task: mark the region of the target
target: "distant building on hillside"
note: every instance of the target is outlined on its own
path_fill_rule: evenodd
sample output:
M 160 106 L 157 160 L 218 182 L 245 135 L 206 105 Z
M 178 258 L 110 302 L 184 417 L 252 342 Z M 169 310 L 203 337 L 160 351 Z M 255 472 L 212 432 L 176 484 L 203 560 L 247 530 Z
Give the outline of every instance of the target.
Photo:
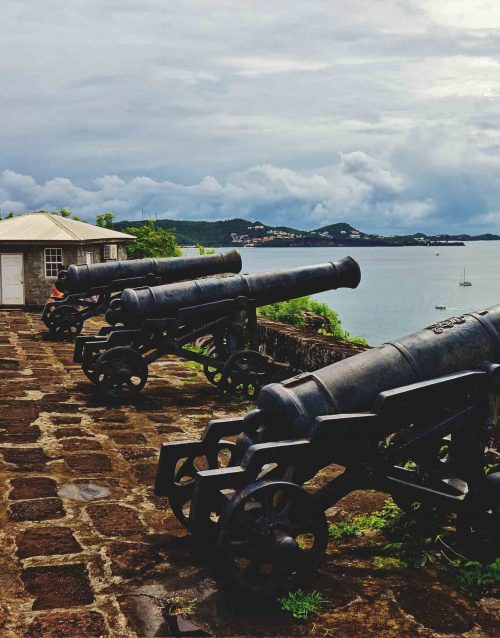
M 51 287 L 56 278 L 60 264 L 67 266 L 71 264 L 87 264 L 127 258 L 126 246 L 137 239 L 134 236 L 63 217 L 43 211 L 18 216 L 8 219 L 0 220 L 0 306 L 18 305 L 35 306 L 44 304 L 49 295 Z

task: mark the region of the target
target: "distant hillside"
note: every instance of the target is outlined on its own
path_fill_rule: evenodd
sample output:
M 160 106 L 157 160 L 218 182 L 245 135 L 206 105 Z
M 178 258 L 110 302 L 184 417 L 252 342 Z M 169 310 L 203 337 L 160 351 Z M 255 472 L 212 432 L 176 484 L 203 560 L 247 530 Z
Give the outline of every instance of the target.
M 388 237 L 363 232 L 344 222 L 335 223 L 309 231 L 301 230 L 283 226 L 270 226 L 257 221 L 251 221 L 239 218 L 220 221 L 191 221 L 167 219 L 156 220 L 156 225 L 160 228 L 173 230 L 180 245 L 200 244 L 207 247 L 229 246 L 282 247 L 291 246 L 295 247 L 330 246 L 391 246 L 446 245 L 463 245 L 463 241 L 486 240 L 499 240 L 500 236 L 491 234 L 472 236 L 467 234 L 451 235 L 446 234 L 430 235 L 419 233 L 408 235 L 392 235 Z M 146 221 L 121 221 L 114 224 L 116 230 L 123 231 L 129 227 L 141 227 Z
M 280 231 L 298 236 L 308 235 L 307 232 L 284 227 L 274 227 L 265 225 L 258 221 L 254 222 L 238 218 L 227 220 L 210 222 L 204 221 L 191 221 L 164 219 L 158 220 L 156 224 L 159 228 L 172 229 L 175 233 L 179 243 L 185 245 L 201 244 L 205 246 L 214 246 L 231 245 L 235 236 L 241 237 L 247 235 L 252 238 L 264 237 L 268 231 Z M 122 221 L 114 224 L 113 229 L 121 231 L 128 227 L 137 227 L 143 225 L 145 221 Z

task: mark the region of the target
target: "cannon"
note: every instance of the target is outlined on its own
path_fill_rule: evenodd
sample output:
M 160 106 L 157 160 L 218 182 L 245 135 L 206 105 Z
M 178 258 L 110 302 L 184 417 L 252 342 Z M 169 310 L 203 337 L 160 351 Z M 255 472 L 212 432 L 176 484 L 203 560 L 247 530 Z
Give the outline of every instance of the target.
M 145 385 L 148 375 L 148 365 L 166 354 L 174 354 L 201 364 L 209 382 L 221 390 L 250 397 L 256 395 L 261 387 L 271 380 L 289 376 L 291 368 L 260 352 L 256 310 L 258 306 L 341 287 L 355 288 L 361 282 L 358 263 L 349 256 L 339 261 L 298 268 L 223 278 L 213 278 L 138 289 L 126 289 L 119 298 L 112 301 L 105 317 L 110 324 L 93 337 L 78 337 L 75 346 L 74 360 L 81 363 L 84 373 L 106 396 L 122 400 L 136 396 Z M 210 345 L 201 351 L 192 345 L 201 337 L 210 338 Z
M 202 256 L 155 259 L 140 259 L 108 262 L 85 265 L 71 265 L 65 270 L 59 272 L 55 285 L 58 290 L 64 294 L 64 298 L 54 298 L 45 304 L 42 314 L 42 320 L 48 329 L 51 336 L 58 339 L 74 339 L 81 331 L 84 323 L 88 318 L 102 314 L 107 311 L 112 300 L 125 289 L 142 286 L 165 284 L 223 273 L 239 273 L 242 267 L 241 256 L 234 250 L 227 253 Z
M 455 513 L 459 538 L 468 548 L 497 556 L 500 549 L 500 473 L 485 474 L 485 452 L 496 427 L 491 406 L 500 388 L 500 306 L 442 321 L 416 333 L 359 354 L 311 373 L 306 373 L 262 387 L 256 407 L 247 416 L 210 421 L 200 440 L 165 443 L 161 447 L 155 487 L 156 496 L 167 496 L 173 513 L 194 537 L 196 546 L 213 555 L 216 548 L 219 565 L 224 565 L 233 581 L 252 591 L 267 593 L 293 588 L 316 571 L 325 554 L 329 535 L 325 512 L 351 492 L 362 489 L 373 489 L 388 493 L 400 507 L 415 517 Z M 316 491 L 303 486 L 330 465 L 340 465 L 344 471 Z

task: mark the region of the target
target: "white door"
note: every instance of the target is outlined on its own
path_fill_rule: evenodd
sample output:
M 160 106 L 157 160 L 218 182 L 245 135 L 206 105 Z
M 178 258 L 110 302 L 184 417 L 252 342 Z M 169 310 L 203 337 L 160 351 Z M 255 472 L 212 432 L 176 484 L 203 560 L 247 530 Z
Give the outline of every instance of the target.
M 24 305 L 23 254 L 3 254 L 0 256 L 1 278 L 1 303 L 4 305 Z
M 93 262 L 93 252 L 86 252 L 85 255 L 85 262 L 87 265 L 91 265 Z

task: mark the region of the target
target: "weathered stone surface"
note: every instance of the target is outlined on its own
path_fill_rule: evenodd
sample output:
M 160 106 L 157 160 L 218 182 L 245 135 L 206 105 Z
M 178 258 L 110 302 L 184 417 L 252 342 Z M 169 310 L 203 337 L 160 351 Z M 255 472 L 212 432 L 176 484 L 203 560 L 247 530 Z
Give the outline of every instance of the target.
M 27 591 L 35 597 L 32 608 L 35 610 L 57 608 L 67 608 L 75 606 L 91 604 L 94 600 L 94 596 L 89 581 L 86 569 L 82 563 L 57 566 L 51 566 L 31 567 L 24 570 L 22 576 Z
M 15 502 L 9 506 L 10 514 L 11 521 L 32 521 L 58 519 L 64 517 L 65 511 L 61 499 L 57 498 L 45 498 L 43 499 L 35 499 Z
M 88 474 L 107 472 L 112 470 L 112 463 L 108 456 L 101 454 L 83 454 L 77 454 L 65 455 L 64 459 L 66 463 L 74 472 Z
M 13 479 L 10 482 L 13 488 L 9 494 L 9 499 L 18 500 L 56 496 L 57 483 L 54 479 L 47 477 L 25 477 Z
M 25 558 L 33 556 L 78 553 L 83 550 L 75 538 L 70 528 L 64 527 L 39 527 L 29 529 L 17 535 L 16 540 L 16 544 L 18 548 L 17 555 L 21 558 Z
M 27 638 L 100 638 L 109 635 L 105 625 L 104 618 L 100 613 L 93 611 L 85 611 L 74 613 L 56 613 L 40 616 L 33 620 L 27 632 Z
M 42 470 L 49 458 L 45 453 L 42 448 L 34 447 L 36 448 L 4 448 L 0 449 L 0 452 L 3 456 L 5 462 L 16 466 L 16 469 L 24 471 L 37 470 Z
M 130 507 L 112 503 L 110 504 L 92 504 L 87 507 L 87 512 L 97 530 L 102 534 L 109 536 L 125 536 L 144 532 L 144 527 L 139 518 L 137 511 Z
M 463 605 L 457 604 L 457 600 L 453 600 L 448 592 L 444 592 L 435 587 L 427 588 L 417 586 L 413 587 L 403 588 L 396 592 L 396 599 L 406 613 L 411 615 L 422 625 L 437 632 L 447 634 L 461 634 L 471 630 L 474 624 L 473 616 Z

